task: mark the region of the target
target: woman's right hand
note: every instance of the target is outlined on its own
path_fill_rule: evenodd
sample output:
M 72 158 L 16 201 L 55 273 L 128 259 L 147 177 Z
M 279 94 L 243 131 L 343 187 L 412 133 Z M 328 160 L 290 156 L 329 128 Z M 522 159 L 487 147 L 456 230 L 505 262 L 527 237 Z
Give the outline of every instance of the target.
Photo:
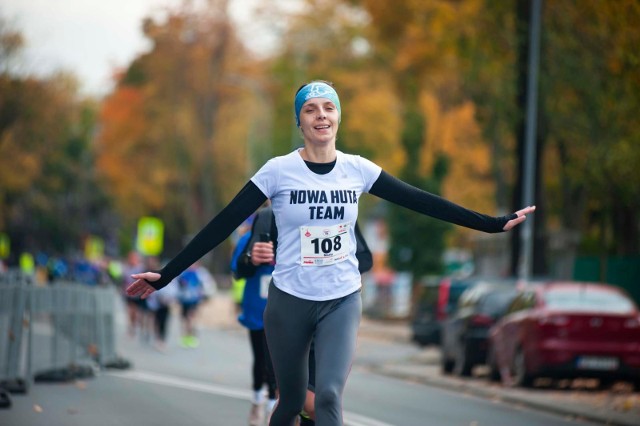
M 255 266 L 271 263 L 274 259 L 274 249 L 273 242 L 269 241 L 270 242 L 255 242 L 252 247 L 251 254 L 251 263 Z
M 157 290 L 148 283 L 150 282 L 157 281 L 161 276 L 160 274 L 153 272 L 145 272 L 143 273 L 133 274 L 130 276 L 136 280 L 126 288 L 126 294 L 131 297 L 139 296 L 143 299 L 145 299 L 155 291 Z

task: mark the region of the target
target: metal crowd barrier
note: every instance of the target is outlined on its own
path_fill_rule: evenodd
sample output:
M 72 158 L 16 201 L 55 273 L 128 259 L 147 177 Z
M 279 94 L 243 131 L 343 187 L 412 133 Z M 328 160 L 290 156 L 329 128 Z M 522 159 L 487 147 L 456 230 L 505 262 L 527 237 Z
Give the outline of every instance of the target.
M 6 393 L 26 393 L 31 381 L 67 381 L 82 377 L 93 376 L 95 371 L 102 368 L 128 368 L 128 362 L 118 358 L 116 350 L 115 321 L 115 302 L 117 293 L 114 287 L 95 287 L 69 282 L 56 282 L 45 287 L 35 286 L 31 279 L 16 273 L 0 275 L 0 406 L 5 400 L 10 406 L 10 399 Z

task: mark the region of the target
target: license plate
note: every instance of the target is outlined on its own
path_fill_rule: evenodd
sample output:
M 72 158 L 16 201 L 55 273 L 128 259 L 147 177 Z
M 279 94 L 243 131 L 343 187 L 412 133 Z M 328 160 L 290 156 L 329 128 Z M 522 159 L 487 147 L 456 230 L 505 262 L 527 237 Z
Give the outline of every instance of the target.
M 619 365 L 618 359 L 613 357 L 604 357 L 584 356 L 578 358 L 577 363 L 577 369 L 601 370 L 608 371 L 617 369 Z

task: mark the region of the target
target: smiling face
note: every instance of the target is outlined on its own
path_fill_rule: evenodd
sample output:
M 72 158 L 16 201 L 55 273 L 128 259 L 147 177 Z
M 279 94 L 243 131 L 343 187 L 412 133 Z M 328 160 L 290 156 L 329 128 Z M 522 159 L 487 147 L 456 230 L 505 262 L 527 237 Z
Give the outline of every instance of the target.
M 335 144 L 340 118 L 340 114 L 338 109 L 332 101 L 326 98 L 311 98 L 304 103 L 300 111 L 300 128 L 304 137 L 305 143 L 320 144 L 325 145 L 331 143 Z

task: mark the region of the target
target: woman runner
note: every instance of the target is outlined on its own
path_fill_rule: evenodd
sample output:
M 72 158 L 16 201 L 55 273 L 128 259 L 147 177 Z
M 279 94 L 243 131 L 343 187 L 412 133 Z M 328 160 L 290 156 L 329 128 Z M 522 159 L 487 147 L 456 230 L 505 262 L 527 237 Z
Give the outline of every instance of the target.
M 346 154 L 336 149 L 336 139 L 341 117 L 339 96 L 330 83 L 323 81 L 314 81 L 302 86 L 295 95 L 294 105 L 296 121 L 304 140 L 304 146 L 286 155 L 272 158 L 255 174 L 230 203 L 211 220 L 178 255 L 158 272 L 146 272 L 132 275 L 135 280 L 127 289 L 127 295 L 146 297 L 169 282 L 187 267 L 223 241 L 250 215 L 270 198 L 278 230 L 277 258 L 264 316 L 265 332 L 280 394 L 278 403 L 270 419 L 270 426 L 293 426 L 304 404 L 308 382 L 308 357 L 312 339 L 315 346 L 315 419 L 318 426 L 342 426 L 342 395 L 355 351 L 357 334 L 361 315 L 361 282 L 358 267 L 354 229 L 360 196 L 368 193 L 426 215 L 462 226 L 489 233 L 506 231 L 523 222 L 536 207 L 527 207 L 504 217 L 492 217 L 466 209 L 442 198 L 414 187 L 392 176 L 370 161 L 359 156 Z

